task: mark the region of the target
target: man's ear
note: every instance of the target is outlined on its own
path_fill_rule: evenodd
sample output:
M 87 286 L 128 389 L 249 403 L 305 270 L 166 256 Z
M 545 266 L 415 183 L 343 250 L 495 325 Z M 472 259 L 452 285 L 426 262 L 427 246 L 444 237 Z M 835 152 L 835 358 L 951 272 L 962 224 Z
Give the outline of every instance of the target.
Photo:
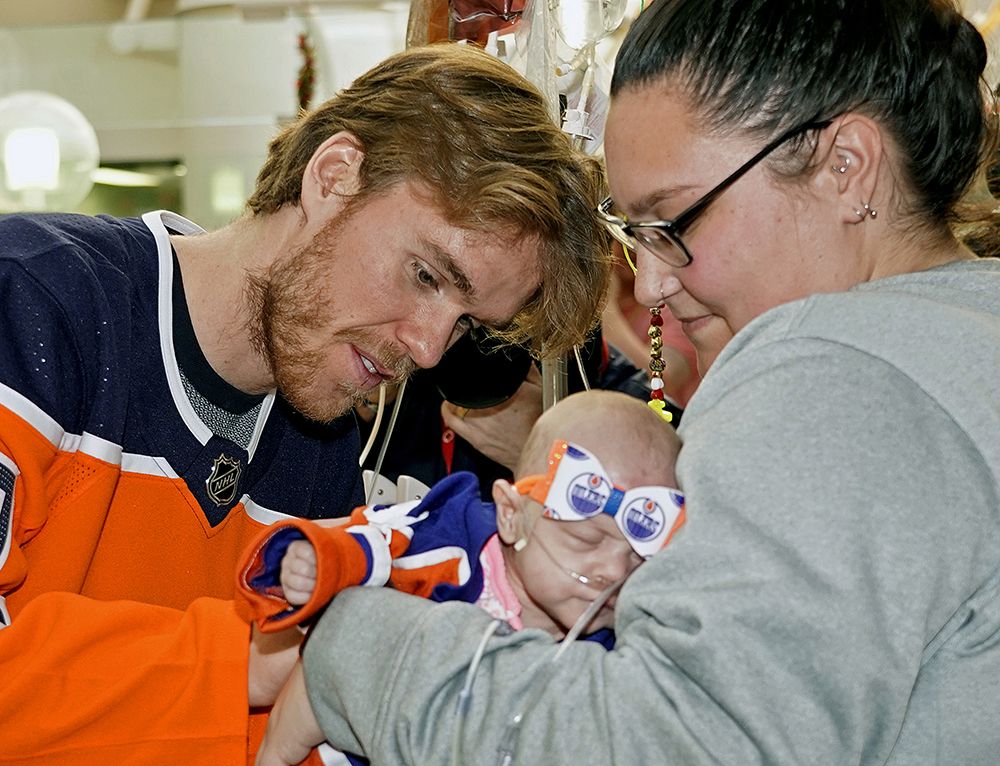
M 518 518 L 521 510 L 523 497 L 511 483 L 502 479 L 497 479 L 492 486 L 492 495 L 496 508 L 496 520 L 499 537 L 504 544 L 511 545 L 522 536 Z
M 880 172 L 886 147 L 878 124 L 868 116 L 853 112 L 847 112 L 837 117 L 825 132 L 832 137 L 825 147 L 825 158 L 814 179 L 818 191 L 835 202 L 840 218 L 846 223 L 858 224 L 874 214 L 870 211 L 877 210 Z M 820 152 L 824 151 L 821 143 Z
M 360 188 L 360 171 L 364 156 L 361 142 L 353 133 L 341 131 L 327 138 L 315 151 L 306 166 L 302 180 L 300 202 L 306 221 L 325 220 L 343 208 L 346 198 L 356 193 Z

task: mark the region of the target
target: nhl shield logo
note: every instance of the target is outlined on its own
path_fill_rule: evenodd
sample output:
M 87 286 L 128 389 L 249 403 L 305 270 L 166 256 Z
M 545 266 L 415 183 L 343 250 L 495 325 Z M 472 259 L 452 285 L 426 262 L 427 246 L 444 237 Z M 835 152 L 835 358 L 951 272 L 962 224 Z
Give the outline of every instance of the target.
M 212 471 L 206 482 L 207 495 L 216 505 L 221 507 L 231 504 L 236 496 L 241 469 L 241 463 L 237 460 L 229 457 L 222 453 L 214 461 Z

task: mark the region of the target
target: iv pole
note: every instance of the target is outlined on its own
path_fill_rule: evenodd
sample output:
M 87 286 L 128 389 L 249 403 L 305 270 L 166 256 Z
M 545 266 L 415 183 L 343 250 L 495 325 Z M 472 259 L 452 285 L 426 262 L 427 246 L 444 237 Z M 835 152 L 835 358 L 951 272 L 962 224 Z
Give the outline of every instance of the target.
M 573 68 L 583 68 L 583 77 L 579 99 L 576 109 L 567 109 L 562 127 L 564 131 L 572 135 L 575 148 L 581 150 L 590 136 L 587 127 L 588 110 L 587 105 L 594 78 L 595 44 L 590 42 L 573 61 L 556 70 L 559 75 L 567 74 Z M 568 394 L 567 355 L 558 357 L 543 359 L 541 363 L 542 389 L 542 406 L 545 411 Z

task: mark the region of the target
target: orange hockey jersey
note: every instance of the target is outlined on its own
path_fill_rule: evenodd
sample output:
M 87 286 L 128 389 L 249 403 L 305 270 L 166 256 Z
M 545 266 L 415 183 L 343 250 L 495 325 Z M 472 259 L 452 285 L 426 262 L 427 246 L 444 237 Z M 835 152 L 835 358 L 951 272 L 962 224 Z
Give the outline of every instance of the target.
M 122 764 L 243 764 L 247 757 L 247 658 L 249 629 L 233 607 L 233 571 L 239 554 L 267 523 L 293 515 L 315 519 L 345 515 L 363 499 L 357 468 L 358 441 L 353 418 L 322 426 L 306 422 L 274 393 L 256 401 L 245 441 L 216 436 L 188 398 L 175 344 L 183 295 L 166 228 L 185 235 L 198 228 L 170 213 L 152 213 L 140 220 L 57 215 L 0 217 L 0 679 L 0 764 L 91 765 Z

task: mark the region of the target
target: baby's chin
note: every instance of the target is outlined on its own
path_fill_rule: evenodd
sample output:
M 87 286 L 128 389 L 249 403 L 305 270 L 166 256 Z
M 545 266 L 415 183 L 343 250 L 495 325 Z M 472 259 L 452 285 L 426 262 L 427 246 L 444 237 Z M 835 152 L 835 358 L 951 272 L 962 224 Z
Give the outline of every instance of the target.
M 583 630 L 581 635 L 588 635 L 603 629 L 614 627 L 614 614 L 613 610 L 602 609 Z M 565 633 L 568 634 L 574 625 L 572 624 L 565 628 Z M 579 619 L 579 614 L 576 618 Z

